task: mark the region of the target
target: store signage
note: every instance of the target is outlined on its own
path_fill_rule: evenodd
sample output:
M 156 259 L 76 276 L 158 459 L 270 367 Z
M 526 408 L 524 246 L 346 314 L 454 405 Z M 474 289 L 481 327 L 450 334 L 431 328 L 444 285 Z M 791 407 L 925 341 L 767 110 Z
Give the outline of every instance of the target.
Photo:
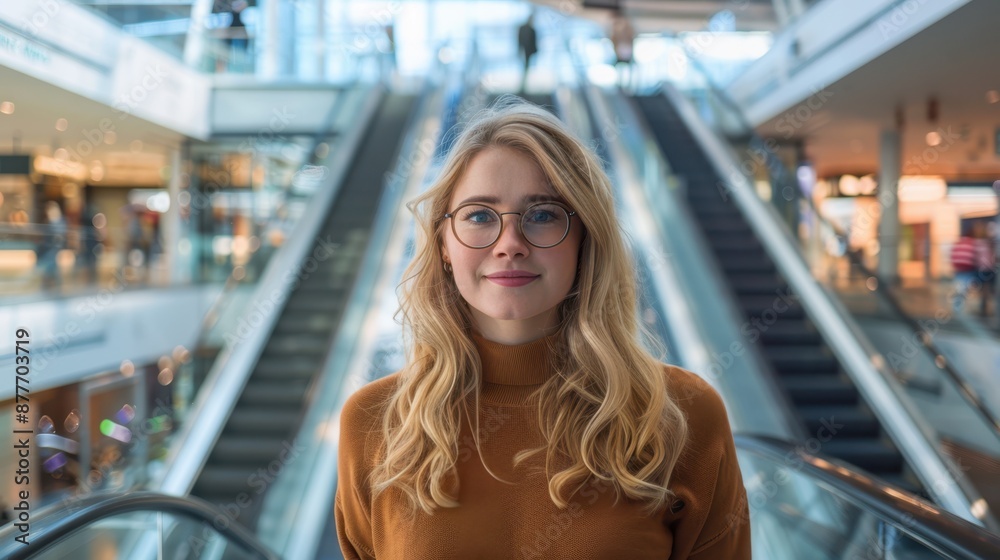
M 28 175 L 31 171 L 31 155 L 0 155 L 0 175 Z
M 39 156 L 34 159 L 34 170 L 41 174 L 83 181 L 88 178 L 88 172 L 86 167 L 83 163 L 66 160 L 61 160 L 47 156 Z
M 16 35 L 7 32 L 0 27 L 0 49 L 22 57 L 33 63 L 47 63 L 49 60 L 49 55 L 47 51 L 36 43 L 27 41 Z

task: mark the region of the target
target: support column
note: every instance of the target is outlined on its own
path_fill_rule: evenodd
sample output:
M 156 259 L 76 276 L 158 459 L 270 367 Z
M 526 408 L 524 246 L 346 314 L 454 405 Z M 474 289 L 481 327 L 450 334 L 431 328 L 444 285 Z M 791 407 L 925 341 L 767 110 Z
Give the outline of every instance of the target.
M 191 7 L 190 22 L 184 47 L 183 57 L 186 65 L 203 71 L 203 58 L 206 47 L 205 22 L 212 13 L 213 0 L 194 0 Z
M 182 227 L 180 212 L 180 194 L 184 186 L 184 151 L 182 146 L 172 150 L 170 154 L 170 176 L 168 184 L 168 191 L 170 203 L 167 211 L 162 217 L 162 230 L 165 264 L 170 284 L 180 283 L 188 280 L 190 248 L 183 254 L 181 253 Z
M 294 73 L 294 42 L 296 37 L 294 12 L 295 8 L 294 3 L 277 0 L 263 0 L 260 5 L 262 21 L 258 43 L 261 53 L 258 59 L 258 75 L 264 79 L 287 77 Z
M 900 233 L 898 186 L 901 173 L 901 135 L 899 130 L 886 129 L 882 131 L 880 139 L 880 165 L 878 187 L 878 199 L 881 211 L 881 215 L 878 226 L 879 253 L 877 273 L 881 279 L 894 285 L 898 283 L 898 248 Z
M 316 13 L 316 42 L 314 46 L 316 58 L 316 80 L 321 81 L 326 81 L 326 43 L 325 39 L 326 31 L 325 4 L 326 0 L 317 0 Z

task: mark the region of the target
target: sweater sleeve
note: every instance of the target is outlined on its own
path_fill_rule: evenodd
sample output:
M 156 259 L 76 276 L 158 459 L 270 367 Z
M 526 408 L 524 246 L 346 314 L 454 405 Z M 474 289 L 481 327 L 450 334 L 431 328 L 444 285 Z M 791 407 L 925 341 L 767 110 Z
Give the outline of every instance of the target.
M 674 396 L 688 417 L 689 439 L 677 470 L 678 512 L 668 514 L 668 524 L 674 529 L 675 545 L 673 558 L 711 559 L 720 558 L 742 560 L 751 558 L 751 545 L 748 500 L 736 454 L 735 445 L 725 406 L 719 394 L 706 382 L 691 372 L 677 368 L 671 368 L 672 386 L 675 392 Z
M 723 451 L 719 464 L 713 497 L 703 531 L 696 541 L 690 556 L 694 558 L 724 558 L 738 560 L 751 559 L 751 543 L 748 500 L 737 459 L 735 445 L 730 429 L 725 429 L 720 435 L 723 445 Z M 725 410 L 720 399 L 718 404 L 724 416 Z
M 372 435 L 376 435 L 377 425 L 376 401 L 377 387 L 372 384 L 361 389 L 349 398 L 341 411 L 338 456 L 337 486 L 334 508 L 334 514 L 338 539 L 345 559 L 350 560 L 370 559 L 375 557 L 371 505 L 368 476 L 370 469 L 373 440 Z

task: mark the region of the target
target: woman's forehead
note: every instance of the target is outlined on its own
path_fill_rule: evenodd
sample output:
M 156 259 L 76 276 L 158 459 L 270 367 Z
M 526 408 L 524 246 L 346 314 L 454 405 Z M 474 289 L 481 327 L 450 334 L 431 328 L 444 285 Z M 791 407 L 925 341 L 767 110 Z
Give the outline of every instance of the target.
M 491 147 L 475 155 L 456 184 L 451 196 L 452 205 L 468 202 L 519 204 L 543 200 L 562 200 L 537 163 L 528 156 L 512 149 L 500 147 Z

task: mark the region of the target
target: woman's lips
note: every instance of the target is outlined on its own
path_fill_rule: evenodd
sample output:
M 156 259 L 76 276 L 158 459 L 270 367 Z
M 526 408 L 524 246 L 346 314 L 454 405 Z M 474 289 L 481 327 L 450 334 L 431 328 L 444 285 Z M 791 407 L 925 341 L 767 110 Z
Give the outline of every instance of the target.
M 539 275 L 517 270 L 516 271 L 500 272 L 487 276 L 486 279 L 495 284 L 509 288 L 515 288 L 529 284 L 537 280 Z
M 518 287 L 526 285 L 536 280 L 540 276 L 533 276 L 531 277 L 485 277 L 490 281 L 496 284 L 506 287 Z

